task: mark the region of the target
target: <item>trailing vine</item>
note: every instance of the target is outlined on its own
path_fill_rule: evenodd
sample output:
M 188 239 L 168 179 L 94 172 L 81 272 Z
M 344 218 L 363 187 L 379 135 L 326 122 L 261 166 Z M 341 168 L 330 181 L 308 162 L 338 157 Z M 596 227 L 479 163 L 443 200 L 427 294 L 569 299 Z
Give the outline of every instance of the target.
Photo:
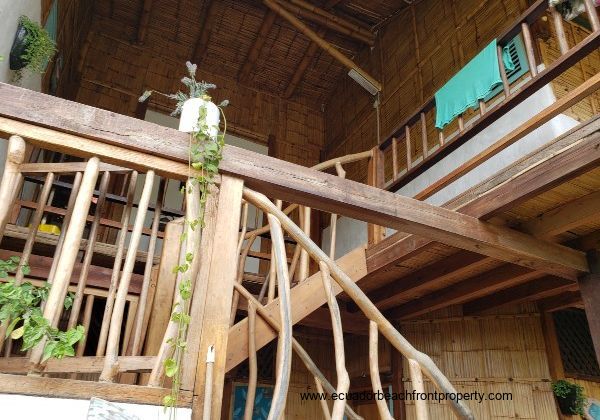
M 26 31 L 26 36 L 24 41 L 26 45 L 23 53 L 20 57 L 26 64 L 25 68 L 31 72 L 43 74 L 49 61 L 52 59 L 57 50 L 55 41 L 50 36 L 46 30 L 38 23 L 33 21 L 29 17 L 22 15 L 19 19 L 19 23 Z M 15 77 L 17 81 L 21 79 L 22 75 L 22 70 L 16 70 Z
M 224 125 L 223 131 L 217 126 L 212 125 L 207 121 L 208 113 L 207 103 L 211 101 L 211 97 L 207 94 L 208 90 L 216 88 L 216 85 L 196 80 L 197 65 L 186 62 L 188 75 L 180 80 L 188 88 L 189 94 L 179 91 L 174 94 L 157 93 L 177 101 L 176 107 L 171 116 L 178 116 L 182 113 L 184 103 L 189 99 L 200 98 L 208 101 L 200 107 L 196 129 L 190 133 L 188 161 L 188 182 L 181 189 L 182 194 L 191 194 L 193 188 L 199 188 L 200 204 L 200 215 L 198 219 L 192 220 L 185 220 L 185 224 L 190 230 L 201 229 L 205 226 L 204 214 L 207 200 L 210 194 L 210 188 L 215 182 L 222 154 L 226 129 L 226 120 L 222 109 L 229 104 L 227 100 L 221 102 L 218 106 Z M 177 336 L 167 342 L 173 348 L 173 355 L 164 361 L 165 376 L 171 378 L 172 384 L 170 393 L 163 398 L 163 405 L 165 409 L 172 409 L 170 417 L 174 419 L 175 413 L 174 408 L 178 400 L 181 383 L 181 362 L 187 346 L 186 337 L 189 324 L 191 320 L 189 312 L 193 286 L 192 279 L 185 275 L 189 270 L 194 258 L 193 253 L 187 253 L 184 260 L 173 268 L 173 273 L 180 273 L 183 277 L 179 285 L 179 292 L 181 299 L 181 303 L 176 304 L 171 315 L 171 321 L 178 323 Z M 154 91 L 146 91 L 139 99 L 140 103 L 146 101 Z M 181 239 L 182 244 L 187 238 L 187 229 L 185 227 Z
M 40 304 L 47 299 L 51 285 L 45 282 L 41 287 L 33 286 L 29 281 L 17 285 L 14 278 L 9 278 L 9 273 L 14 273 L 18 269 L 19 257 L 14 256 L 5 261 L 0 260 L 0 278 L 9 280 L 0 283 L 0 320 L 6 328 L 6 336 L 15 339 L 22 339 L 21 351 L 26 351 L 36 346 L 42 339 L 46 338 L 42 361 L 52 358 L 62 358 L 66 356 L 75 356 L 74 345 L 84 337 L 84 328 L 81 324 L 64 332 L 51 326 L 49 321 L 43 316 Z M 71 308 L 74 300 L 74 294 L 70 293 L 65 297 L 64 308 L 67 310 Z M 25 264 L 21 269 L 26 276 L 31 270 Z

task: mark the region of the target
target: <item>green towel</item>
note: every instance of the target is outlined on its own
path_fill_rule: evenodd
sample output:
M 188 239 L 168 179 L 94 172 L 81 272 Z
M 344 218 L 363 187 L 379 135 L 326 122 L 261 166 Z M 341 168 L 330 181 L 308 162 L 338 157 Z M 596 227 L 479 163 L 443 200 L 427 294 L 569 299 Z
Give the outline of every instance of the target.
M 436 108 L 436 128 L 442 129 L 455 118 L 469 108 L 477 108 L 479 100 L 486 98 L 497 84 L 502 83 L 497 54 L 497 40 L 495 39 L 475 57 L 435 94 Z M 503 51 L 503 61 L 506 71 L 513 71 L 515 67 L 507 47 Z

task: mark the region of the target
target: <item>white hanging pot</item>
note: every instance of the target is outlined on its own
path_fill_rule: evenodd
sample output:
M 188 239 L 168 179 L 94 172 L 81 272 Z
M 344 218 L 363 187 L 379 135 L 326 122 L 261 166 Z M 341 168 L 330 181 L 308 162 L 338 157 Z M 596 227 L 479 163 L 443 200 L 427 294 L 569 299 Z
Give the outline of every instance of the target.
M 192 98 L 185 101 L 181 113 L 179 125 L 179 131 L 186 132 L 192 132 L 199 131 L 198 122 L 201 107 L 206 109 L 206 123 L 209 128 L 209 135 L 214 138 L 219 133 L 220 110 L 212 101 L 201 98 Z

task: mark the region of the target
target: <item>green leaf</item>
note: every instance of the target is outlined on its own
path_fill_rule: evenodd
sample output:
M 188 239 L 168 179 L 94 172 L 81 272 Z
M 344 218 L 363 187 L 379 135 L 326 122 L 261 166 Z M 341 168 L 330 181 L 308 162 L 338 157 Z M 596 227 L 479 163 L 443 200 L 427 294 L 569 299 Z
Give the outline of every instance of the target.
M 167 395 L 163 398 L 163 402 L 164 410 L 166 411 L 167 409 L 175 406 L 175 398 L 170 394 L 168 395 Z
M 164 363 L 165 371 L 165 375 L 170 378 L 174 377 L 178 370 L 178 366 L 176 361 L 171 358 L 167 358 Z

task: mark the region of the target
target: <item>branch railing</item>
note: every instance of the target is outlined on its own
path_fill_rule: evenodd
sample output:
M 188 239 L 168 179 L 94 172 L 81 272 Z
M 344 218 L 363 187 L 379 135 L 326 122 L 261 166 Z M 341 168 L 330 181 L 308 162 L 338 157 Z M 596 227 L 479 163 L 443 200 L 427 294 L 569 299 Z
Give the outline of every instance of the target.
M 380 159 L 391 159 L 386 166 L 390 167 L 391 178 L 385 180 L 383 188 L 390 190 L 396 190 L 414 179 L 503 116 L 542 87 L 554 80 L 579 61 L 600 48 L 600 26 L 596 10 L 591 0 L 584 1 L 592 33 L 576 45 L 570 46 L 565 33 L 563 18 L 553 7 L 549 7 L 547 0 L 537 0 L 502 34 L 498 38 L 498 59 L 502 81 L 502 91 L 493 97 L 479 102 L 478 111 L 468 121 L 466 114 L 458 116 L 455 124 L 450 124 L 443 129 L 434 129 L 433 133 L 428 128 L 428 121 L 435 120 L 436 105 L 434 96 L 429 99 L 413 113 L 402 122 L 379 144 L 379 149 L 386 155 Z M 560 50 L 560 57 L 539 73 L 534 49 L 535 40 L 530 27 L 545 14 L 550 15 Z M 522 38 L 529 70 L 529 80 L 517 87 L 522 80 L 508 81 L 502 58 L 502 49 L 518 35 Z M 412 144 L 421 144 L 421 154 L 416 156 Z M 502 144 L 494 150 L 494 154 L 498 153 L 510 144 Z M 421 200 L 436 192 L 432 190 L 418 196 Z M 418 135 L 420 139 L 411 138 L 411 133 Z M 406 156 L 400 156 L 401 145 Z M 454 132 L 449 132 L 451 126 Z

